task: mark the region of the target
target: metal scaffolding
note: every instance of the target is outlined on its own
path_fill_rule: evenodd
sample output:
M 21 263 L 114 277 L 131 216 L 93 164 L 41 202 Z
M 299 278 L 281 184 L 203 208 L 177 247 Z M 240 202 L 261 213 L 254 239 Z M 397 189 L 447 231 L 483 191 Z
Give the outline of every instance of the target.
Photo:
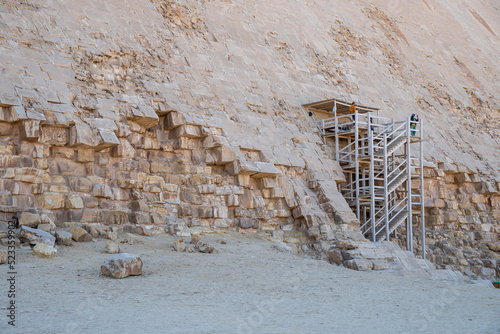
M 325 142 L 333 142 L 336 157 L 346 176 L 346 183 L 342 188 L 343 195 L 361 222 L 361 231 L 366 238 L 374 242 L 389 240 L 391 235 L 406 222 L 406 242 L 408 251 L 414 251 L 413 238 L 413 223 L 416 219 L 421 225 L 422 236 L 422 257 L 425 258 L 425 229 L 423 163 L 423 121 L 414 122 L 408 116 L 406 120 L 396 122 L 393 118 L 379 117 L 377 108 L 358 106 L 353 114 L 349 113 L 350 103 L 334 99 L 310 104 L 304 106 L 314 118 Z M 413 188 L 412 180 L 416 181 Z M 417 193 L 411 192 L 417 189 Z

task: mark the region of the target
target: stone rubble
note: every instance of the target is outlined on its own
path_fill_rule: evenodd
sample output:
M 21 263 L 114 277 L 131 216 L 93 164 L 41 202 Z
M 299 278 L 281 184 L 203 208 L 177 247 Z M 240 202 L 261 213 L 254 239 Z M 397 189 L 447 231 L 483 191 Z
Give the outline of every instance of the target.
M 33 249 L 33 254 L 38 255 L 36 256 L 44 257 L 48 258 L 53 257 L 57 254 L 57 250 L 55 247 L 42 243 L 37 243 Z
M 119 279 L 124 278 L 130 276 L 137 276 L 142 275 L 142 271 L 143 263 L 141 259 L 138 255 L 126 253 L 114 254 L 110 259 L 105 261 L 103 265 L 101 265 L 101 271 L 102 275 L 110 277 Z

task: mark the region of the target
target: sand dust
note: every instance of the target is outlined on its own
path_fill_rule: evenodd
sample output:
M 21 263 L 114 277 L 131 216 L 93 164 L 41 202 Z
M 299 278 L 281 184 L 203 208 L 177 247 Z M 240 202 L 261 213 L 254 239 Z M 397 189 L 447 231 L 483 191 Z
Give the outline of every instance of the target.
M 18 263 L 17 300 L 18 311 L 15 331 L 8 325 L 4 315 L 0 324 L 0 332 L 39 333 L 326 333 L 500 333 L 500 290 L 465 284 L 420 280 L 378 272 L 357 272 L 276 249 L 272 242 L 255 237 L 231 233 L 222 235 L 209 235 L 202 237 L 220 250 L 220 254 L 178 253 L 171 248 L 176 238 L 171 236 L 139 237 L 134 245 L 121 244 L 122 251 L 139 254 L 144 262 L 144 275 L 118 280 L 102 277 L 99 266 L 111 255 L 104 253 L 106 240 L 76 244 L 70 247 L 59 247 L 57 258 L 43 259 L 32 256 L 29 249 L 17 250 Z M 7 283 L 3 278 L 0 284 L 2 314 L 6 314 L 7 296 Z M 4 276 L 8 269 L 3 265 L 0 269 Z M 224 238 L 228 244 L 217 243 Z

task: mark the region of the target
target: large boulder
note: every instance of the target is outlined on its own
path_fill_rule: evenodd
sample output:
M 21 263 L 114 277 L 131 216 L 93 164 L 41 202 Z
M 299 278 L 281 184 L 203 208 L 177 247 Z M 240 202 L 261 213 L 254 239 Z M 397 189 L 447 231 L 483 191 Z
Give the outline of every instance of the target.
M 105 261 L 103 265 L 101 265 L 101 272 L 104 276 L 108 276 L 114 278 L 124 278 L 130 276 L 138 276 L 142 274 L 142 269 L 143 263 L 140 257 L 137 255 L 126 253 L 123 253 L 114 255 L 109 259 Z
M 20 239 L 22 239 L 27 240 L 30 244 L 35 245 L 39 243 L 43 243 L 48 245 L 50 246 L 54 246 L 56 239 L 53 235 L 47 232 L 37 229 L 31 228 L 27 226 L 21 226 Z

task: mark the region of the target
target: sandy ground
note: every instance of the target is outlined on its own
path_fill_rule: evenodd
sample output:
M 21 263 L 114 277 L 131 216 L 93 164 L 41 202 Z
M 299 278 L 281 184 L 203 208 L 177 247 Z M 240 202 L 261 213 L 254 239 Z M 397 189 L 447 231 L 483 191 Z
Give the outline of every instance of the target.
M 116 280 L 100 276 L 100 264 L 111 255 L 104 253 L 105 240 L 79 244 L 69 247 L 59 247 L 58 257 L 51 259 L 36 258 L 27 248 L 18 250 L 17 281 L 16 286 L 18 311 L 15 330 L 6 324 L 7 284 L 3 278 L 0 284 L 1 315 L 0 332 L 39 333 L 487 333 L 500 333 L 500 290 L 465 284 L 420 280 L 377 272 L 358 272 L 276 249 L 273 243 L 256 237 L 230 233 L 222 235 L 207 235 L 202 238 L 220 249 L 220 254 L 177 253 L 172 248 L 175 237 L 161 236 L 153 238 L 140 237 L 133 245 L 121 244 L 123 251 L 140 255 L 145 263 L 143 276 Z M 7 268 L 4 264 L 0 269 L 6 277 Z M 228 244 L 217 243 L 224 238 Z

